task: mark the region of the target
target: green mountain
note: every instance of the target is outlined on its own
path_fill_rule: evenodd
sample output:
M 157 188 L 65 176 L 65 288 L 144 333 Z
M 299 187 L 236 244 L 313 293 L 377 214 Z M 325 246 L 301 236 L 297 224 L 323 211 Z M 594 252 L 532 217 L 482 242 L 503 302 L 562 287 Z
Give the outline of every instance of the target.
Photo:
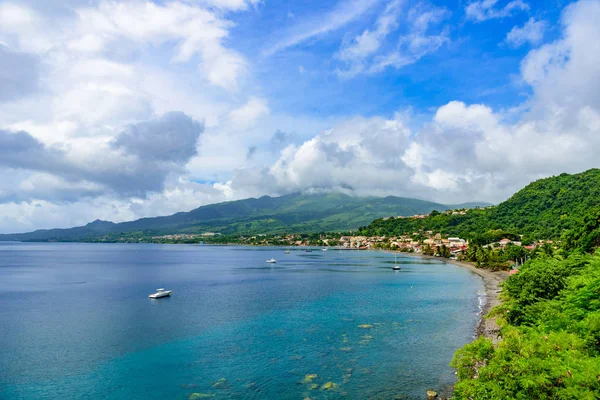
M 555 239 L 561 237 L 565 232 L 583 225 L 585 217 L 594 210 L 600 210 L 600 169 L 593 169 L 577 174 L 566 174 L 538 180 L 530 184 L 499 205 L 482 209 L 471 210 L 464 215 L 450 215 L 443 213 L 423 219 L 378 219 L 362 230 L 364 234 L 372 235 L 379 234 L 400 234 L 424 229 L 467 238 L 481 238 L 485 241 L 493 240 L 500 236 L 523 235 L 527 238 L 544 239 Z
M 188 212 L 181 212 L 170 216 L 147 218 L 117 224 L 98 220 L 81 227 L 66 229 L 39 230 L 31 233 L 4 235 L 0 235 L 0 240 L 45 241 L 87 241 L 102 238 L 113 240 L 122 236 L 145 236 L 178 233 L 199 233 L 212 232 L 234 235 L 256 233 L 311 232 L 342 231 L 355 229 L 376 219 L 386 216 L 406 216 L 427 213 L 433 210 L 443 211 L 464 206 L 460 205 L 449 206 L 421 200 L 397 197 L 354 197 L 337 193 L 313 195 L 295 194 L 278 197 L 266 196 L 203 206 Z M 471 206 L 478 205 L 485 206 L 487 203 L 470 203 Z

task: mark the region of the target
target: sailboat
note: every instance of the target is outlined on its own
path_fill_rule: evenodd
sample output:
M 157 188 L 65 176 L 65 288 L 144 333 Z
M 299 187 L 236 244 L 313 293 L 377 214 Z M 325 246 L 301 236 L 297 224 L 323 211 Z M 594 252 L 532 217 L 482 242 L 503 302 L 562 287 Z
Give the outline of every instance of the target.
M 392 269 L 395 270 L 401 270 L 401 268 L 398 264 L 397 266 L 397 256 L 395 253 L 395 264 Z

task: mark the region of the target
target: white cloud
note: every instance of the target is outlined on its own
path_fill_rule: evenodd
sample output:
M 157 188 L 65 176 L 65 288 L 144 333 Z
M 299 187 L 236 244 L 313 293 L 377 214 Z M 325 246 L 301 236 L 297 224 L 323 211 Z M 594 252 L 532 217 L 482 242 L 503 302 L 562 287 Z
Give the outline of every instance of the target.
M 428 32 L 449 16 L 449 12 L 446 8 L 428 6 L 424 3 L 418 3 L 408 10 L 402 24 L 407 28 L 396 38 L 397 44 L 390 49 L 388 46 L 382 50 L 383 43 L 388 35 L 396 30 L 400 24 L 400 18 L 402 1 L 392 0 L 379 17 L 373 30 L 367 30 L 350 41 L 344 42 L 336 58 L 347 63 L 345 67 L 337 70 L 338 76 L 345 78 L 351 78 L 360 73 L 378 73 L 389 67 L 398 69 L 416 62 L 425 56 L 436 51 L 450 40 L 447 29 L 443 29 L 434 34 Z
M 197 53 L 201 58 L 201 69 L 210 82 L 229 90 L 236 90 L 238 78 L 245 72 L 246 64 L 244 58 L 235 51 L 225 48 L 222 43 L 228 34 L 228 29 L 233 25 L 228 21 L 223 19 L 209 10 L 174 2 L 163 6 L 149 2 L 135 1 L 130 3 L 103 2 L 96 8 L 79 9 L 78 13 L 80 34 L 74 40 L 79 44 L 82 36 L 90 42 L 85 50 L 100 49 L 102 41 L 106 45 L 114 41 L 123 39 L 146 44 L 160 44 L 172 40 L 178 41 L 177 51 L 171 59 L 175 62 L 186 62 Z M 245 5 L 247 2 L 228 2 L 218 1 L 217 4 L 226 5 Z
M 283 33 L 275 36 L 282 38 L 264 49 L 263 56 L 271 56 L 276 53 L 304 42 L 310 39 L 338 29 L 344 26 L 362 15 L 380 0 L 343 0 L 337 4 L 335 8 L 328 13 L 316 16 L 311 19 L 302 21 L 289 28 Z
M 39 60 L 39 86 L 22 97 L 7 98 L 0 108 L 0 172 L 6 178 L 0 182 L 0 232 L 80 225 L 97 218 L 119 221 L 190 209 L 213 202 L 267 194 L 333 190 L 372 195 L 402 195 L 450 203 L 473 200 L 500 201 L 533 179 L 563 172 L 578 172 L 596 165 L 600 137 L 600 42 L 589 39 L 600 37 L 600 2 L 583 0 L 566 7 L 561 18 L 562 35 L 558 39 L 530 51 L 521 63 L 521 79 L 533 94 L 515 111 L 509 114 L 484 104 L 468 104 L 459 99 L 438 106 L 431 117 L 402 113 L 386 117 L 320 117 L 283 114 L 277 110 L 279 104 L 262 93 L 245 93 L 239 79 L 251 70 L 246 59 L 219 61 L 220 55 L 242 56 L 225 46 L 232 24 L 225 16 L 254 7 L 254 3 L 234 1 L 220 4 L 196 1 L 163 4 L 102 2 L 96 7 L 80 8 L 50 28 L 46 17 L 21 5 L 0 4 L 0 21 L 35 18 L 37 25 L 0 24 L 0 42 L 11 53 L 25 54 Z M 342 49 L 348 69 L 357 68 L 364 73 L 405 65 L 434 51 L 449 41 L 449 32 L 439 25 L 449 16 L 445 10 L 421 5 L 407 10 L 406 15 L 383 12 L 371 28 L 350 39 Z M 198 136 L 177 130 L 177 140 L 167 140 L 173 129 L 146 129 L 144 124 L 171 110 L 181 110 L 197 121 L 206 121 L 206 131 Z M 509 12 L 497 2 L 478 2 L 485 18 Z M 205 23 L 207 30 L 196 34 L 190 22 Z M 89 24 L 82 26 L 81 13 L 89 17 Z M 159 57 L 166 65 L 146 63 Z M 204 65 L 208 59 L 220 66 Z M 28 132 L 29 136 L 15 134 L 20 130 Z M 168 26 L 158 18 L 162 12 Z
M 4 2 L 0 4 L 0 39 L 5 45 L 13 48 L 13 50 L 30 51 L 40 53 L 50 50 L 56 44 L 56 29 L 51 29 L 43 17 L 34 10 L 25 6 L 11 2 Z
M 61 202 L 38 199 L 25 202 L 19 201 L 8 201 L 0 204 L 0 232 L 25 232 L 37 229 L 64 228 L 84 225 L 96 219 L 118 222 L 133 220 L 142 216 L 172 214 L 183 210 L 188 211 L 203 205 L 228 200 L 227 193 L 216 185 L 194 183 L 186 180 L 174 180 L 169 183 L 163 192 L 152 194 L 145 200 L 115 198 L 108 196 L 79 198 L 76 202 L 71 201 Z M 39 180 L 38 181 L 24 184 L 38 190 Z
M 337 56 L 340 60 L 349 61 L 360 61 L 377 51 L 381 45 L 381 41 L 391 32 L 396 29 L 398 22 L 398 17 L 401 10 L 402 1 L 398 0 L 392 0 L 386 7 L 384 11 L 378 18 L 373 31 L 366 29 L 363 33 L 344 43 Z
M 532 17 L 522 27 L 514 26 L 507 34 L 505 41 L 510 47 L 519 47 L 527 43 L 534 45 L 539 44 L 543 39 L 545 31 L 547 27 L 547 23 L 543 20 L 537 21 Z
M 267 102 L 263 99 L 252 97 L 245 104 L 233 110 L 229 114 L 229 123 L 233 125 L 235 130 L 246 130 L 254 125 L 259 118 L 261 118 L 269 113 L 269 108 Z
M 503 18 L 511 16 L 516 12 L 529 10 L 529 5 L 521 0 L 514 0 L 510 1 L 503 7 L 497 7 L 498 0 L 482 0 L 478 1 L 474 1 L 468 4 L 465 9 L 466 16 L 467 18 L 476 22 L 480 22 L 492 19 Z
M 300 190 L 340 190 L 360 194 L 390 194 L 431 199 L 449 203 L 475 200 L 500 201 L 533 180 L 550 175 L 565 172 L 573 173 L 597 166 L 597 149 L 600 145 L 600 70 L 596 67 L 600 62 L 600 44 L 589 39 L 600 36 L 600 3 L 595 1 L 581 1 L 567 7 L 562 16 L 563 37 L 528 53 L 521 66 L 523 80 L 530 85 L 533 93 L 519 119 L 510 118 L 486 105 L 452 101 L 438 108 L 431 120 L 419 128 L 408 130 L 409 121 L 405 115 L 393 119 L 371 118 L 357 118 L 338 124 L 299 145 L 290 145 L 283 150 L 279 159 L 264 170 L 240 170 L 228 184 L 233 192 L 256 193 L 259 188 L 275 195 Z
M 176 46 L 170 60 L 175 63 L 187 62 L 197 54 L 200 58 L 200 69 L 207 80 L 213 84 L 229 90 L 237 90 L 239 79 L 246 73 L 247 65 L 246 60 L 236 51 L 226 48 L 223 44 L 233 23 L 210 9 L 173 1 L 162 6 L 149 1 L 135 0 L 130 2 L 102 1 L 97 6 L 77 8 L 74 13 L 75 19 L 59 19 L 47 20 L 35 11 L 24 6 L 7 3 L 0 4 L 0 38 L 5 42 L 15 44 L 20 50 L 44 54 L 51 50 L 60 51 L 62 42 L 68 50 L 76 54 L 100 55 L 110 53 L 112 46 L 118 45 L 121 52 L 125 51 L 131 53 L 138 51 L 138 46 L 153 46 L 174 42 Z M 213 0 L 210 5 L 243 11 L 249 3 L 255 5 L 256 1 L 226 0 Z
M 250 7 L 256 7 L 263 2 L 261 0 L 191 0 L 194 2 L 200 4 L 204 4 L 218 8 L 218 9 L 234 11 L 241 11 L 246 10 Z

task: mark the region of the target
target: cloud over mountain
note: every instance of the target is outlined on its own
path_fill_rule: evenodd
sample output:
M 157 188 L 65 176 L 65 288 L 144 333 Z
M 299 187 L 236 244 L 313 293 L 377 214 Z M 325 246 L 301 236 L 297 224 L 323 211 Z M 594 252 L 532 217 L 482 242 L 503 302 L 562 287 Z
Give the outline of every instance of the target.
M 185 210 L 213 202 L 267 194 L 278 195 L 301 191 L 338 191 L 361 195 L 398 195 L 451 203 L 476 200 L 498 202 L 533 179 L 563 172 L 577 172 L 597 165 L 596 150 L 600 144 L 600 41 L 600 0 L 579 0 L 555 12 L 559 19 L 539 9 L 539 5 L 516 1 L 474 1 L 462 6 L 424 2 L 378 1 L 324 2 L 318 11 L 293 2 L 284 6 L 251 0 L 153 1 L 68 1 L 55 8 L 39 1 L 0 2 L 0 174 L 0 231 L 21 231 L 36 228 L 82 224 L 98 218 L 118 221 Z M 497 93 L 478 98 L 476 92 Z

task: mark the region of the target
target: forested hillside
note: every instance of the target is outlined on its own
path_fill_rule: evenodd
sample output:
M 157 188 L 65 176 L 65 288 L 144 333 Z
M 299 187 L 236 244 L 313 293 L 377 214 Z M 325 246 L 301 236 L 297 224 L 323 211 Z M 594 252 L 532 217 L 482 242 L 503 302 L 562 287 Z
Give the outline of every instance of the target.
M 465 215 L 433 212 L 430 217 L 423 219 L 377 219 L 368 226 L 361 229 L 361 233 L 368 235 L 387 235 L 400 234 L 422 230 L 431 230 L 449 235 L 473 239 L 496 240 L 499 236 L 524 235 L 525 239 L 558 239 L 568 230 L 576 229 L 584 224 L 585 217 L 591 212 L 600 210 L 600 169 L 592 169 L 585 172 L 571 175 L 566 174 L 538 180 L 530 184 L 499 205 L 482 209 L 469 210 Z
M 115 240 L 121 237 L 145 237 L 153 235 L 176 234 L 193 234 L 213 232 L 231 235 L 281 233 L 290 232 L 299 233 L 353 230 L 383 216 L 415 215 L 430 212 L 434 210 L 442 211 L 464 205 L 447 205 L 415 199 L 389 196 L 385 197 L 355 197 L 337 193 L 315 195 L 294 194 L 278 197 L 266 196 L 203 206 L 188 212 L 181 212 L 170 216 L 141 219 L 117 224 L 105 221 L 95 221 L 84 226 L 68 229 L 41 230 L 29 233 L 12 235 L 0 235 L 0 240 L 46 241 L 50 240 L 65 241 L 76 241 Z

